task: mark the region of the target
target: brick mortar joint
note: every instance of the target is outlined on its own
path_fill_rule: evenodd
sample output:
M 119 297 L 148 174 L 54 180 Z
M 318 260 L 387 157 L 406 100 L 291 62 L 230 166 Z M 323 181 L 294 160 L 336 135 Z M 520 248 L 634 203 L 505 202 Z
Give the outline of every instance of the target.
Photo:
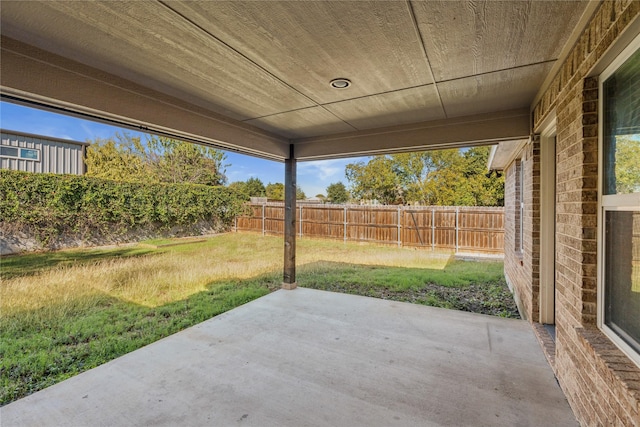
M 592 352 L 594 356 L 602 362 L 617 380 L 621 382 L 625 387 L 636 399 L 640 400 L 640 385 L 635 385 L 621 376 L 619 372 L 633 372 L 640 375 L 640 368 L 632 361 L 616 346 L 611 342 L 607 336 L 594 325 L 587 325 L 583 327 L 576 327 L 575 332 L 584 345 Z M 623 371 L 611 365 L 618 364 L 620 362 L 611 360 L 615 357 L 619 358 L 621 357 L 626 360 L 624 364 L 625 370 Z

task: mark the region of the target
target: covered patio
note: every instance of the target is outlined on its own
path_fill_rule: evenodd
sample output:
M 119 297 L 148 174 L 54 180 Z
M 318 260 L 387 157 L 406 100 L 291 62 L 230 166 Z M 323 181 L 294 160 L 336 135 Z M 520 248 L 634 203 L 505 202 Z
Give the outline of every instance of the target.
M 350 295 L 299 288 L 292 292 L 283 289 L 1 408 L 2 426 L 78 425 L 107 426 L 124 425 L 172 425 L 335 426 L 514 426 L 578 425 L 527 322 Z
M 526 142 L 531 134 L 531 109 L 541 98 L 597 6 L 596 2 L 479 2 L 402 1 L 234 2 L 150 1 L 124 2 L 5 1 L 2 8 L 1 99 L 279 161 L 285 162 L 285 233 L 283 288 L 295 288 L 296 162 L 355 156 Z
M 553 369 L 578 419 L 583 425 L 638 425 L 640 410 L 640 352 L 603 327 L 606 279 L 601 271 L 603 255 L 601 129 L 603 91 L 599 81 L 640 50 L 640 1 L 378 1 L 274 2 L 146 1 L 124 2 L 4 1 L 1 16 L 0 94 L 3 101 L 38 107 L 285 163 L 285 221 L 283 289 L 296 289 L 296 166 L 299 161 L 498 144 L 520 147 L 522 159 L 502 159 L 508 164 L 518 162 L 520 221 L 511 247 L 529 322 L 557 322 Z M 566 425 L 575 422 L 527 323 L 297 289 L 292 292 L 278 292 L 4 408 L 1 422 L 32 424 L 158 424 L 419 425 Z M 554 316 L 541 317 L 541 289 L 556 300 L 544 308 Z M 628 211 L 639 211 L 637 192 L 625 197 Z M 550 223 L 564 235 L 540 232 Z M 627 81 L 638 82 L 638 68 L 632 68 Z M 633 103 L 630 117 L 638 117 L 638 105 Z

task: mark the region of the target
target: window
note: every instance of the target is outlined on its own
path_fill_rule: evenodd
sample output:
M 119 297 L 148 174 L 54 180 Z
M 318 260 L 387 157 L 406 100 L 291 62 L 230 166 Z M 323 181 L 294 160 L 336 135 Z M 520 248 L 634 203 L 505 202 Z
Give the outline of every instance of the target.
M 600 294 L 599 325 L 608 336 L 640 366 L 640 47 L 640 39 L 638 37 L 600 77 L 600 149 L 601 155 L 599 224 L 601 233 L 599 242 L 600 256 L 599 289 Z
M 0 148 L 0 156 L 3 157 L 14 158 L 26 160 L 39 161 L 39 150 L 35 149 L 24 148 L 2 145 Z
M 523 223 L 524 213 L 524 174 L 522 160 L 516 160 L 515 165 L 515 209 L 515 251 L 519 252 L 523 252 L 523 229 L 524 221 Z

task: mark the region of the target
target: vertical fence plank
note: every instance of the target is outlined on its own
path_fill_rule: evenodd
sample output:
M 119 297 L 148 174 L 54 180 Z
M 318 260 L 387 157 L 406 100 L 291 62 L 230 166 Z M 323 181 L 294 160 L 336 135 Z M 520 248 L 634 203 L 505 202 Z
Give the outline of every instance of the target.
M 459 208 L 456 208 L 455 215 L 455 252 L 457 253 L 459 250 Z
M 402 211 L 401 207 L 398 207 L 397 216 L 397 244 L 399 248 L 400 246 L 401 248 L 402 244 L 401 225 Z
M 432 251 L 435 251 L 435 209 L 432 209 L 431 212 L 431 237 L 432 247 Z
M 299 209 L 299 236 L 302 237 L 303 233 L 303 224 L 302 226 L 303 220 L 303 206 L 300 206 Z
M 344 240 L 346 243 L 347 239 L 347 209 L 348 209 L 345 205 L 344 210 Z

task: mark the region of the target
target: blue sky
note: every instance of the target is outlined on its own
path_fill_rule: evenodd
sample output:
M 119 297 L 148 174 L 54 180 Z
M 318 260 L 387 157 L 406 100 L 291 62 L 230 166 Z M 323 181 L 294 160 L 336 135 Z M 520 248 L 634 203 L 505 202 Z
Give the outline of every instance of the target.
M 82 141 L 93 140 L 97 138 L 107 138 L 123 131 L 135 136 L 143 136 L 144 134 L 96 122 L 84 120 L 9 103 L 0 102 L 0 125 L 2 129 L 26 132 L 45 136 Z M 326 194 L 326 188 L 329 184 L 340 181 L 348 185 L 344 172 L 346 165 L 364 158 L 351 158 L 298 163 L 298 185 L 305 193 L 309 197 L 319 194 Z M 231 164 L 227 168 L 226 172 L 229 182 L 244 181 L 252 177 L 257 177 L 265 184 L 279 182 L 284 182 L 284 164 L 276 162 L 230 152 L 226 152 L 227 156 L 226 163 Z

